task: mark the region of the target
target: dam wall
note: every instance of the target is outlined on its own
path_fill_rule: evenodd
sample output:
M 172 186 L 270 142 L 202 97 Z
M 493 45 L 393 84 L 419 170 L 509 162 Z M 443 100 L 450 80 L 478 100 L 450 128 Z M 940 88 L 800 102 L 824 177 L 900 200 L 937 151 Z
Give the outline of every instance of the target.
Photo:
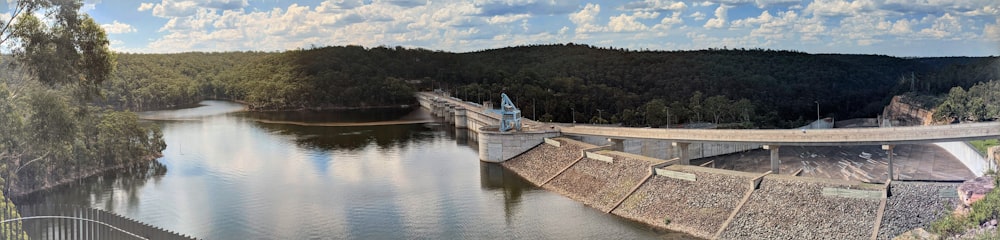
M 611 144 L 599 146 L 562 137 L 548 139 L 528 151 L 501 164 L 534 184 L 571 198 L 596 209 L 662 229 L 683 232 L 700 238 L 736 239 L 888 239 L 914 227 L 927 224 L 954 200 L 956 186 L 944 184 L 925 187 L 926 183 L 893 181 L 887 185 L 793 176 L 742 172 L 687 165 L 676 165 L 677 161 L 657 159 L 611 150 Z

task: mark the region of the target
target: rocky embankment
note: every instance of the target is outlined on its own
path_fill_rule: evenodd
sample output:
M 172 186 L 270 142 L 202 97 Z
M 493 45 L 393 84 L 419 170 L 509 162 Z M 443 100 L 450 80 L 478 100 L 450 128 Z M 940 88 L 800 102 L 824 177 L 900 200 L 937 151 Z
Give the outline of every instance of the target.
M 656 175 L 643 182 L 649 174 L 650 166 L 657 164 L 659 160 L 611 151 L 601 151 L 597 153 L 613 158 L 611 163 L 591 158 L 580 159 L 584 150 L 593 151 L 595 146 L 563 138 L 556 138 L 561 147 L 543 143 L 529 151 L 502 164 L 535 184 L 567 196 L 592 207 L 659 228 L 683 232 L 699 237 L 710 238 L 722 227 L 732 213 L 737 213 L 720 235 L 720 239 L 871 239 L 884 186 L 848 181 L 779 175 L 768 175 L 763 178 L 758 188 L 753 190 L 741 208 L 737 209 L 758 174 L 693 166 L 674 165 L 662 168 L 676 173 L 694 175 L 694 181 Z M 936 218 L 956 198 L 943 192 L 954 193 L 955 184 L 896 182 L 892 183 L 878 238 L 889 239 L 908 230 L 925 225 Z M 642 182 L 634 192 L 629 192 Z M 623 203 L 614 207 L 624 197 Z
M 840 184 L 827 180 L 801 178 L 786 176 L 767 176 L 761 183 L 760 188 L 754 191 L 750 198 L 720 237 L 724 239 L 865 239 L 870 238 L 880 202 L 879 198 L 855 198 L 828 196 L 822 194 L 824 188 L 855 189 L 862 186 L 854 185 Z
M 892 196 L 888 199 L 880 230 L 878 239 L 889 239 L 915 228 L 927 227 L 933 221 L 951 212 L 946 209 L 957 204 L 958 199 L 955 194 L 958 184 L 954 183 L 899 182 L 892 182 L 890 189 Z
M 582 150 L 587 147 L 592 147 L 594 146 L 567 139 L 556 139 L 562 146 L 558 147 L 543 143 L 528 151 L 512 159 L 501 164 L 512 170 L 529 181 L 536 185 L 541 185 L 547 180 L 572 163 L 582 156 Z
M 738 204 L 743 196 L 749 189 L 749 183 L 755 174 L 724 170 L 685 166 L 669 166 L 669 170 L 693 174 L 696 176 L 697 181 L 688 181 L 660 176 L 655 176 L 651 178 L 644 184 L 619 207 L 612 212 L 623 217 L 639 221 L 654 226 L 682 231 L 699 237 L 710 238 L 719 228 Z
M 649 173 L 649 167 L 656 163 L 634 158 L 607 154 L 613 158 L 611 163 L 590 158 L 584 158 L 543 187 L 567 196 L 590 206 L 604 211 L 608 211 L 633 188 Z

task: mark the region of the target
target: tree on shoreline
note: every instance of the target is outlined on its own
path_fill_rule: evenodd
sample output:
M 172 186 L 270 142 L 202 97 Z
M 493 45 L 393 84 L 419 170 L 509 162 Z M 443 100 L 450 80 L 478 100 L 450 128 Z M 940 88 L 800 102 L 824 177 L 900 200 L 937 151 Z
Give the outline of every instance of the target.
M 158 156 L 165 146 L 158 129 L 140 126 L 134 113 L 109 111 L 89 104 L 101 96 L 101 84 L 108 79 L 115 66 L 115 54 L 110 51 L 104 30 L 88 15 L 80 12 L 82 2 L 74 0 L 18 0 L 11 3 L 9 19 L 0 19 L 0 47 L 12 56 L 2 58 L 0 81 L 0 184 L 3 188 L 0 197 L 0 216 L 17 216 L 16 210 L 6 197 L 16 193 L 24 193 L 71 179 L 77 179 L 104 169 L 131 163 L 149 162 L 151 156 Z M 19 235 L 23 232 L 18 223 L 0 225 L 0 230 L 6 238 L 8 233 Z

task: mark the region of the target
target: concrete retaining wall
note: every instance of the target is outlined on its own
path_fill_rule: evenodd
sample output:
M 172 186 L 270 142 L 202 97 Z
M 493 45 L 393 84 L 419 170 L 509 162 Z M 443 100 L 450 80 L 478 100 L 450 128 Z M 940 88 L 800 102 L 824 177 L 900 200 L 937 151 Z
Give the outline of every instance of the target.
M 957 158 L 971 171 L 978 177 L 981 177 L 989 169 L 996 169 L 996 165 L 989 161 L 973 147 L 969 144 L 965 142 L 943 142 L 934 144 L 944 149 Z
M 481 161 L 490 162 L 504 162 L 529 150 L 542 143 L 545 138 L 550 138 L 559 136 L 560 132 L 552 131 L 522 132 L 500 132 L 494 127 L 483 127 L 479 129 L 478 137 L 479 149 L 479 156 Z
M 680 157 L 679 148 L 672 146 L 670 141 L 660 140 L 624 140 L 625 152 L 657 158 L 666 159 L 676 158 Z M 759 149 L 763 146 L 759 144 L 743 143 L 693 143 L 689 145 L 689 152 L 692 159 L 696 159 L 723 155 L 740 152 Z

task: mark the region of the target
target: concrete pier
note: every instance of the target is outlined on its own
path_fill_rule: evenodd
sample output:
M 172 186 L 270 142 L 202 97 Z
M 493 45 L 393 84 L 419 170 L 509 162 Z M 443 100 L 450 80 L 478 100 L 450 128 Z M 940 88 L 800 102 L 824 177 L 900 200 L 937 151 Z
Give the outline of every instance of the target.
M 780 172 L 780 166 L 781 164 L 779 154 L 779 150 L 780 146 L 778 145 L 764 145 L 764 149 L 770 150 L 771 172 L 773 174 L 779 174 Z
M 498 163 L 506 161 L 519 155 L 529 150 L 542 143 L 545 138 L 557 137 L 561 135 L 558 131 L 553 130 L 539 131 L 500 132 L 496 126 L 481 127 L 478 132 L 479 148 L 479 157 L 481 161 Z
M 888 169 L 888 179 L 891 180 L 895 180 L 894 170 L 893 163 L 893 151 L 894 145 L 882 145 L 882 149 L 887 151 Z
M 689 149 L 690 143 L 684 142 L 673 142 L 672 145 L 676 147 L 680 153 L 679 155 L 681 165 L 690 165 L 691 156 L 690 153 Z
M 454 105 L 450 103 L 445 103 L 442 110 L 443 112 L 445 122 L 452 124 L 456 123 L 455 122 L 454 117 L 453 111 L 454 113 Z
M 465 108 L 460 106 L 456 106 L 455 108 L 454 117 L 454 123 L 456 128 L 461 129 L 466 129 L 468 126 L 466 109 Z

